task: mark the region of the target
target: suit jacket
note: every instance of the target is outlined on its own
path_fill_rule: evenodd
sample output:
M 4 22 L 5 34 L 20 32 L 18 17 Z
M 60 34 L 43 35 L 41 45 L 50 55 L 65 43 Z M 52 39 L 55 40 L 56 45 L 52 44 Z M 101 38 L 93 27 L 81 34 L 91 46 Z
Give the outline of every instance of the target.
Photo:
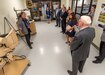
M 56 15 L 56 18 L 60 18 L 62 13 L 62 10 L 61 9 L 56 9 L 55 13 Z M 58 10 L 58 12 L 56 11 Z M 58 13 L 56 13 L 56 12 L 57 12 Z
M 103 28 L 103 32 L 101 36 L 101 41 L 105 42 L 105 25 L 99 25 L 99 27 Z
M 66 21 L 66 19 L 68 15 L 68 14 L 65 10 L 64 14 L 63 11 L 61 17 L 63 21 Z
M 95 36 L 95 29 L 90 27 L 89 27 L 87 28 L 86 28 L 80 31 L 75 35 L 74 40 L 71 44 L 71 47 L 70 47 L 72 55 L 72 58 L 77 61 L 86 60 L 86 58 L 88 58 L 90 50 L 90 46 Z
M 26 28 L 29 27 L 30 24 L 29 23 L 27 19 L 27 27 L 26 26 L 24 21 L 21 19 L 23 18 L 19 18 L 18 21 L 19 30 L 20 28 L 24 34 L 28 34 L 29 33 L 28 28 Z

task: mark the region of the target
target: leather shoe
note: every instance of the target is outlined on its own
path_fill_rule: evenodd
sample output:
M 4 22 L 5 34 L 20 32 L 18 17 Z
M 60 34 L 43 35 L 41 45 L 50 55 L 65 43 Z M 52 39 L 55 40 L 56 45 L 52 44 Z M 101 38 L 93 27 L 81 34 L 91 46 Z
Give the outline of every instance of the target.
M 58 25 L 55 25 L 56 28 Z
M 95 56 L 96 59 L 99 59 L 99 56 Z
M 97 60 L 93 61 L 93 63 L 98 64 L 98 63 L 102 63 L 102 61 L 100 60 Z
M 72 75 L 72 71 L 68 70 L 67 69 L 68 74 L 71 75 Z
M 59 32 L 62 33 L 63 33 L 63 31 Z
M 32 49 L 32 46 L 28 47 L 31 49 Z
M 64 43 L 68 44 L 71 42 L 68 41 Z
M 79 69 L 79 72 L 82 73 L 83 71 Z
M 29 42 L 32 44 L 33 44 L 33 42 Z

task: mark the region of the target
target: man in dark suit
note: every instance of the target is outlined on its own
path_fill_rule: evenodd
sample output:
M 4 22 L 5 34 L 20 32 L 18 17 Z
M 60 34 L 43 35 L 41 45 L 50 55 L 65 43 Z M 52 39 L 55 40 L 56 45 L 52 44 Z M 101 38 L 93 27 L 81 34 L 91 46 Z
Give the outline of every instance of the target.
M 96 58 L 97 59 L 93 61 L 93 63 L 98 64 L 98 63 L 102 63 L 103 59 L 104 61 L 105 55 L 105 25 L 103 25 L 99 24 L 98 26 L 102 28 L 103 28 L 103 32 L 101 36 L 100 48 L 99 51 L 99 56 L 94 57 Z
M 61 22 L 60 17 L 62 13 L 62 12 L 59 5 L 58 5 L 56 9 L 56 27 L 59 26 L 60 28 L 60 20 Z
M 70 46 L 72 58 L 72 71 L 68 70 L 69 75 L 77 75 L 79 69 L 80 73 L 82 73 L 83 69 L 85 63 L 87 58 L 88 58 L 90 50 L 90 46 L 95 36 L 95 29 L 91 27 L 88 26 L 91 24 L 91 20 L 89 16 L 81 16 L 80 21 L 79 19 L 78 26 L 80 27 L 80 31 L 76 34 L 72 43 L 71 44 L 71 48 Z
M 63 7 L 62 9 L 62 13 L 61 17 L 62 27 L 61 26 L 62 30 L 62 33 L 65 33 L 66 29 L 66 19 L 68 15 L 67 10 L 66 12 L 66 7 Z

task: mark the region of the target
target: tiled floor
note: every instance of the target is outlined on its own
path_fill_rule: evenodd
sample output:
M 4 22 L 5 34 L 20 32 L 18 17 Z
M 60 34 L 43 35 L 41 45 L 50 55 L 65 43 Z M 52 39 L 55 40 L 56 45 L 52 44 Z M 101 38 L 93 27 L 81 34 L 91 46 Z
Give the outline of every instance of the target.
M 26 55 L 29 59 L 31 63 L 31 65 L 27 70 L 24 75 L 68 75 L 67 70 L 72 68 L 71 63 L 72 65 L 71 58 L 70 49 L 68 45 L 66 44 L 65 43 L 65 34 L 64 36 L 61 32 L 60 34 L 61 29 L 59 27 L 55 27 L 55 22 L 50 23 L 52 24 L 47 24 L 47 22 L 37 22 L 36 24 L 37 32 L 37 33 L 34 37 L 33 35 L 31 40 L 35 43 L 33 44 L 33 48 L 31 51 L 22 40 L 19 44 L 15 51 L 16 54 L 22 55 Z M 102 64 L 94 64 L 93 65 L 92 60 L 94 60 L 94 56 L 99 54 L 98 53 L 98 52 L 92 45 L 91 48 L 90 56 L 86 63 L 84 68 L 84 72 L 80 74 L 79 72 L 78 75 L 105 75 L 105 62 L 104 60 Z

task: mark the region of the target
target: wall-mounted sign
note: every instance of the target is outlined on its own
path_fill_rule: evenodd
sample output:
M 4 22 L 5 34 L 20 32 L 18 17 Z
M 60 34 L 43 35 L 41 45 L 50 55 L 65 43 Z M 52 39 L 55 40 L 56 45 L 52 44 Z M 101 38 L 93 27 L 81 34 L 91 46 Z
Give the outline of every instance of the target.
M 33 5 L 31 0 L 26 0 L 27 9 L 28 8 L 32 8 Z
M 98 21 L 105 23 L 105 4 L 102 4 L 101 8 L 102 8 Z

